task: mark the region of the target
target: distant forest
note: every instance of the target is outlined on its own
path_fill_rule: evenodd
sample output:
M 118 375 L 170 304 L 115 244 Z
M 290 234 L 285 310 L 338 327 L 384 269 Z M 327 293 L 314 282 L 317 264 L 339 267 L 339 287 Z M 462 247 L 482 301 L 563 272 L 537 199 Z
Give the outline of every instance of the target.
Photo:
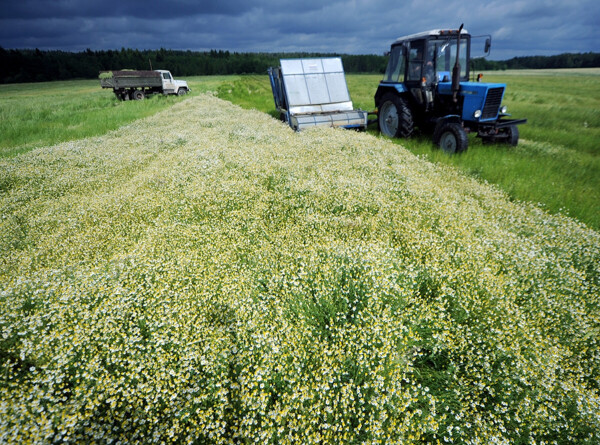
M 144 50 L 130 49 L 74 52 L 56 51 L 41 51 L 37 49 L 5 49 L 0 46 L 0 83 L 15 83 L 94 78 L 103 70 L 134 69 L 168 69 L 176 76 L 245 74 L 265 74 L 269 66 L 277 66 L 281 58 L 342 56 L 345 71 L 349 73 L 384 73 L 388 57 L 381 55 L 351 55 L 308 53 L 241 53 L 218 50 L 202 52 L 160 49 L 156 50 Z M 479 70 L 570 68 L 600 67 L 600 53 L 563 54 L 552 56 L 541 56 L 519 57 L 504 61 L 492 61 L 481 58 L 472 60 L 472 69 Z

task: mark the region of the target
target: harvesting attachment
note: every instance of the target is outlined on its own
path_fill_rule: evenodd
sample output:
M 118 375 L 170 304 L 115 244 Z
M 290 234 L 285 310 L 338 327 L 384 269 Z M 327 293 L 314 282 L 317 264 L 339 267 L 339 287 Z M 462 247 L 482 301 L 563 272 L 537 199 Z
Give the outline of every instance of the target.
M 341 58 L 280 59 L 280 67 L 273 67 L 268 69 L 275 105 L 282 121 L 286 122 L 295 130 L 316 126 L 327 126 L 360 129 L 366 129 L 368 122 L 368 111 L 354 109 L 347 86 Z

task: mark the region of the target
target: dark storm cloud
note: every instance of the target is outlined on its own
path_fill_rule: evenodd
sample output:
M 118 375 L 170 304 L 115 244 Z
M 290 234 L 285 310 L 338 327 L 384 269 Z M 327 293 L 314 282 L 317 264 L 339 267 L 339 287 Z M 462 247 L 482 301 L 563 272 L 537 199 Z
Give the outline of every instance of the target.
M 82 0 L 25 0 L 7 4 L 2 14 L 3 18 L 22 18 L 26 17 L 37 18 L 45 17 L 62 18 L 85 18 L 118 17 L 128 16 L 146 18 L 162 18 L 183 17 L 191 15 L 213 14 L 238 15 L 252 8 L 252 2 L 235 0 L 200 1 L 186 0 L 172 0 L 160 2 L 150 2 L 146 0 L 133 0 L 109 2 Z
M 7 48 L 29 48 L 74 50 L 95 49 L 111 49 L 125 47 L 144 49 L 165 48 L 198 50 L 221 49 L 235 51 L 309 51 L 351 53 L 383 53 L 398 36 L 436 28 L 457 28 L 462 22 L 472 34 L 491 34 L 493 38 L 492 58 L 500 59 L 523 55 L 544 55 L 572 52 L 598 51 L 600 41 L 596 28 L 600 18 L 600 6 L 598 0 L 573 0 L 568 3 L 556 0 L 429 1 L 415 0 L 400 2 L 393 0 L 300 1 L 278 0 L 220 0 L 212 1 L 166 0 L 158 3 L 134 0 L 110 3 L 79 0 L 24 0 L 3 5 L 0 15 L 0 46 Z
M 37 18 L 42 17 L 71 18 L 86 17 L 90 18 L 105 17 L 121 17 L 126 16 L 158 19 L 178 17 L 186 17 L 198 15 L 214 15 L 239 16 L 250 10 L 260 7 L 268 11 L 284 10 L 293 13 L 303 10 L 307 8 L 312 9 L 323 3 L 315 0 L 307 0 L 300 2 L 285 2 L 270 0 L 256 2 L 239 0 L 214 0 L 208 1 L 186 0 L 165 0 L 161 2 L 153 2 L 146 0 L 128 0 L 112 2 L 107 2 L 83 0 L 24 0 L 7 4 L 2 13 L 2 18 L 22 18 L 26 17 Z

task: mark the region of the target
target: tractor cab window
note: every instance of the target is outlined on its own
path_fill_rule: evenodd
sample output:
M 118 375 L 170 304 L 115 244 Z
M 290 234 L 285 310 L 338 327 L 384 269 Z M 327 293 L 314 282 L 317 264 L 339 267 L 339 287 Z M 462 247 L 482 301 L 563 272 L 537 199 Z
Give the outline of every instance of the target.
M 452 70 L 456 62 L 457 40 L 455 36 L 451 38 L 446 38 L 434 39 L 429 41 L 429 48 L 434 59 L 435 68 L 439 81 L 450 81 Z M 460 68 L 461 66 L 460 77 L 467 80 L 467 71 L 468 65 L 467 61 L 468 55 L 468 42 L 467 37 L 461 37 L 459 60 Z
M 408 57 L 408 76 L 407 80 L 414 81 L 420 81 L 422 77 L 423 73 L 423 67 L 425 52 L 425 40 L 418 40 L 410 42 L 410 47 Z
M 389 82 L 404 82 L 404 77 L 405 65 L 404 61 L 403 48 L 401 44 L 397 46 L 393 47 L 390 54 L 386 72 L 384 77 L 384 81 Z

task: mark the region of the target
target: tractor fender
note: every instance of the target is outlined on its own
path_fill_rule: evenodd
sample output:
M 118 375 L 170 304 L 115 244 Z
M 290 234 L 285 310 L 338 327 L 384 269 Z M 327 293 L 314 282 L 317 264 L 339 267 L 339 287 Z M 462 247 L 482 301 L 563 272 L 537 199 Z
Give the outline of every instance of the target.
M 379 103 L 383 97 L 386 93 L 391 92 L 395 93 L 402 97 L 406 95 L 408 91 L 403 83 L 395 83 L 386 85 L 384 84 L 380 84 L 377 90 L 374 98 L 376 106 L 379 106 Z
M 441 125 L 442 123 L 451 122 L 455 123 L 462 124 L 462 120 L 460 116 L 458 115 L 448 115 L 439 118 L 435 120 L 435 124 L 437 125 Z

